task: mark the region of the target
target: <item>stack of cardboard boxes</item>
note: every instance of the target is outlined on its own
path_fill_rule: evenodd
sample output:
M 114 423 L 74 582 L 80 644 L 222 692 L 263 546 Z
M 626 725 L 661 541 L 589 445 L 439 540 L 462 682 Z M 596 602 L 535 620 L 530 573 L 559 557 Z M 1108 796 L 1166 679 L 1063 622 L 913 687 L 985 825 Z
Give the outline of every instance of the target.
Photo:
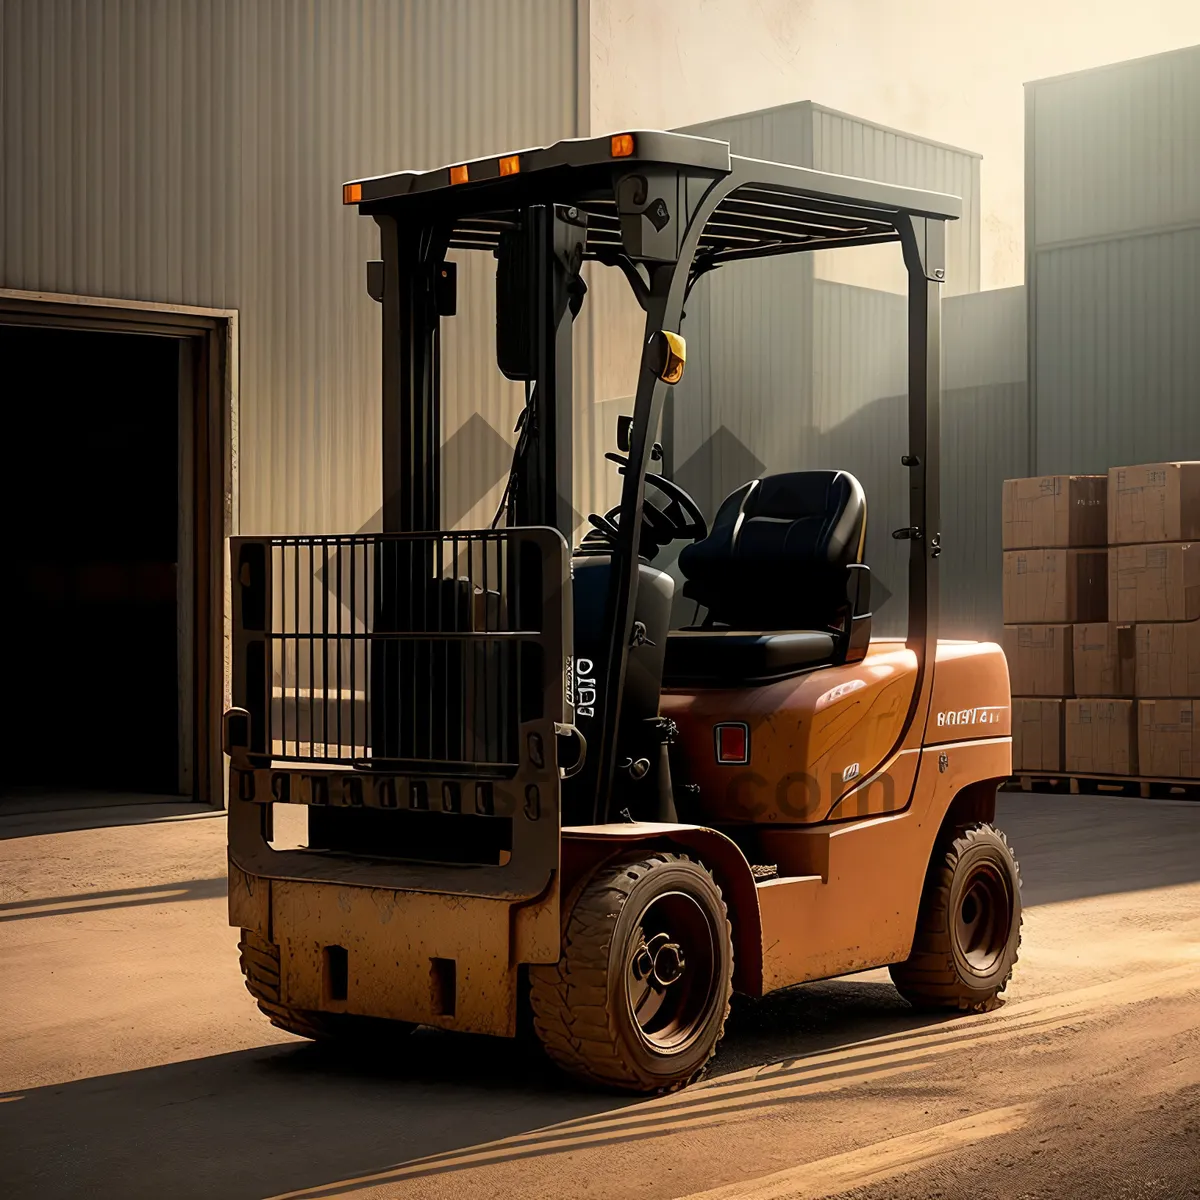
M 1110 550 L 1109 581 L 1110 619 L 1132 629 L 1139 774 L 1145 777 L 1179 779 L 1200 778 L 1200 737 L 1192 715 L 1200 708 L 1200 462 L 1178 462 L 1112 469 L 1109 473 L 1108 516 Z
M 1053 476 L 1005 481 L 1003 510 L 1005 652 L 1008 659 L 1013 697 L 1014 769 L 1018 771 L 1183 779 L 1200 777 L 1200 740 L 1193 728 L 1193 698 L 1200 697 L 1200 462 L 1114 468 L 1105 476 Z
M 1064 732 L 1067 704 L 1075 703 L 1074 630 L 1103 625 L 1107 617 L 1106 476 L 1050 476 L 1005 481 L 1003 501 L 1003 593 L 1004 645 L 1013 697 L 1014 768 L 1019 771 L 1064 771 Z

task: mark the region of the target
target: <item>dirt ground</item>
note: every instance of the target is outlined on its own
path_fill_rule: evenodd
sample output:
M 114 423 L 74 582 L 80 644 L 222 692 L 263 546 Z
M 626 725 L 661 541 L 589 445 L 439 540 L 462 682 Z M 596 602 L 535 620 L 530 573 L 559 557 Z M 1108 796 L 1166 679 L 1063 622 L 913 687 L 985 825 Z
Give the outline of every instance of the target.
M 715 1069 L 703 1082 L 675 1096 L 639 1101 L 581 1089 L 507 1043 L 421 1030 L 393 1057 L 343 1059 L 281 1034 L 261 1020 L 239 981 L 235 931 L 225 926 L 225 819 L 183 805 L 0 813 L 0 1191 L 4 1197 L 417 1197 L 421 1198 L 562 1197 L 717 1200 L 842 1196 L 863 1200 L 1115 1198 L 1176 1200 L 1200 1194 L 1200 804 L 1096 798 L 1006 795 L 999 816 L 1022 861 L 1026 917 L 1021 961 L 1004 1007 L 986 1016 L 932 1021 L 911 1011 L 879 971 L 736 1005 Z

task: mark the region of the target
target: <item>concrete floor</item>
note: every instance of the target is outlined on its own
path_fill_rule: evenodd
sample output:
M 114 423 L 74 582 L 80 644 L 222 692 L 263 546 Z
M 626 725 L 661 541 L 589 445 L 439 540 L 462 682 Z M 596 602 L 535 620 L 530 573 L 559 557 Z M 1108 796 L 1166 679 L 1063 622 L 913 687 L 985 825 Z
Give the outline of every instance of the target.
M 844 1195 L 866 1200 L 972 1197 L 1200 1197 L 1200 804 L 1009 794 L 999 815 L 1022 860 L 1027 910 L 1023 954 L 1005 1007 L 984 1017 L 933 1021 L 909 1011 L 881 972 L 805 987 L 735 1008 L 715 1069 L 707 1080 L 673 1097 L 635 1101 L 580 1089 L 506 1043 L 421 1030 L 393 1057 L 363 1062 L 338 1057 L 275 1031 L 260 1018 L 239 981 L 235 932 L 224 925 L 224 817 L 181 804 L 0 814 L 0 1195 L 7 1197 L 266 1197 L 298 1192 L 310 1196 L 723 1198 L 733 1200 Z

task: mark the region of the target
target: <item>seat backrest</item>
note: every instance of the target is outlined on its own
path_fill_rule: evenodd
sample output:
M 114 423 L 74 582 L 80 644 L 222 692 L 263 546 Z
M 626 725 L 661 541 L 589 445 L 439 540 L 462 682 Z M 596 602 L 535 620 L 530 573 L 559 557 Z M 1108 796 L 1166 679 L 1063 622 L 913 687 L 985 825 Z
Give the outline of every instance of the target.
M 737 489 L 721 504 L 708 537 L 683 549 L 678 563 L 685 578 L 684 595 L 703 604 L 714 622 L 750 629 L 823 628 L 834 623 L 846 601 L 847 566 L 862 562 L 866 529 L 866 498 L 860 482 L 847 471 L 821 470 L 771 475 L 750 482 Z

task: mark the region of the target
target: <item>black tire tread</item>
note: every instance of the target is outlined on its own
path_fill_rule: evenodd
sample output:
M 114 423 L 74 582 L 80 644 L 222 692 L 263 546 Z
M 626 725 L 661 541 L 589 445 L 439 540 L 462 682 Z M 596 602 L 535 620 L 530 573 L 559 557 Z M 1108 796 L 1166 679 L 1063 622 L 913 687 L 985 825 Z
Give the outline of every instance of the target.
M 1014 954 L 1006 972 L 991 994 L 982 998 L 965 984 L 956 970 L 950 946 L 950 920 L 949 897 L 958 861 L 971 845 L 994 836 L 1001 841 L 1012 862 L 1019 890 L 1020 882 L 1019 866 L 1003 831 L 988 823 L 981 822 L 956 831 L 949 844 L 935 851 L 925 882 L 913 947 L 908 959 L 889 968 L 893 983 L 907 1001 L 916 1008 L 955 1009 L 964 1012 L 988 1012 L 1000 1005 L 999 997 L 1010 981 L 1020 950 L 1022 915 L 1017 916 L 1018 932 Z
M 661 1086 L 623 1059 L 613 1032 L 613 1015 L 609 1008 L 607 979 L 609 954 L 618 916 L 635 885 L 649 873 L 668 863 L 693 863 L 711 877 L 706 867 L 685 855 L 657 852 L 607 867 L 585 887 L 575 903 L 564 934 L 562 954 L 557 964 L 530 967 L 530 997 L 536 1032 L 549 1057 L 563 1070 L 587 1081 L 624 1089 L 674 1091 L 701 1077 L 715 1052 L 729 1014 L 732 986 L 727 988 L 717 1034 L 706 1061 L 685 1079 Z M 723 897 L 720 901 L 732 964 L 732 931 Z

